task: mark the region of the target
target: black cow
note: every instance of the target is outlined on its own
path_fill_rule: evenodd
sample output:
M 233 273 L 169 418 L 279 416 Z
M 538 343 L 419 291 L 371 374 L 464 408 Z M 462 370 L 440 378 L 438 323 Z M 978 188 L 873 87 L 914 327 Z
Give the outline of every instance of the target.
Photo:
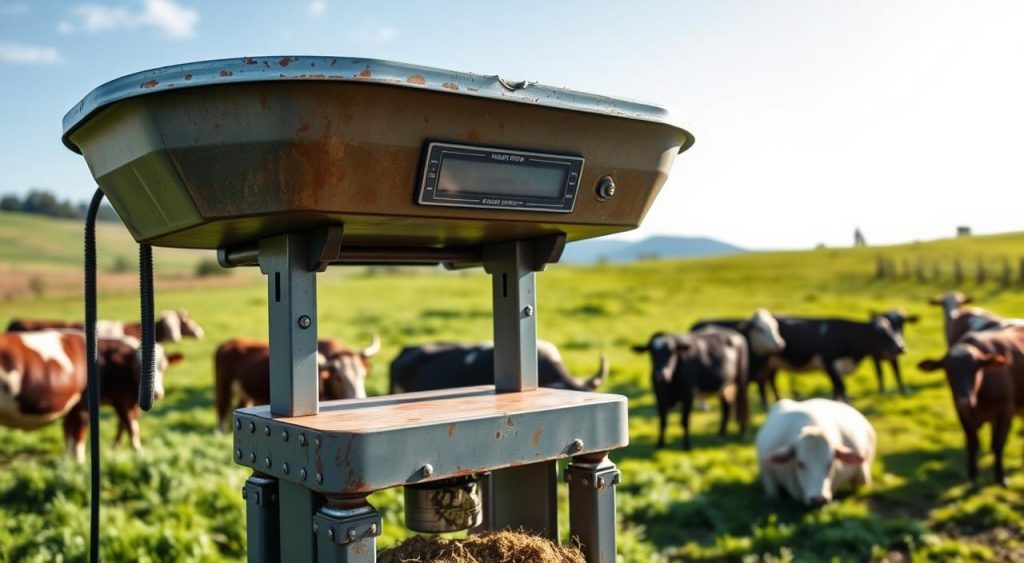
M 687 334 L 655 333 L 646 344 L 632 347 L 636 353 L 650 353 L 652 365 L 652 385 L 656 396 L 659 419 L 658 449 L 663 447 L 668 412 L 677 402 L 681 403 L 683 438 L 683 449 L 690 450 L 689 421 L 695 396 L 718 394 L 721 408 L 720 436 L 725 434 L 731 407 L 735 405 L 741 437 L 745 435 L 749 416 L 746 394 L 747 376 L 747 344 L 745 338 L 736 331 L 720 327 L 710 327 Z
M 492 344 L 465 345 L 452 343 L 440 343 L 411 347 L 405 347 L 390 365 L 390 393 L 398 393 L 434 390 L 471 386 L 494 384 L 494 350 Z M 581 381 L 568 372 L 562 363 L 558 348 L 549 342 L 537 340 L 538 360 L 538 382 L 539 386 L 585 391 L 591 391 L 601 385 L 608 373 L 607 359 L 602 355 L 598 372 L 589 379 Z
M 898 358 L 900 354 L 890 354 L 880 348 L 872 353 L 872 357 L 876 373 L 879 391 L 884 393 L 885 389 L 882 362 L 889 361 L 900 392 L 905 395 L 909 392 L 902 379 Z M 872 314 L 872 318 L 879 316 L 886 318 L 890 323 L 895 334 L 903 341 L 904 337 L 904 328 L 906 324 L 919 322 L 919 315 L 913 314 L 907 314 L 897 308 L 882 313 Z

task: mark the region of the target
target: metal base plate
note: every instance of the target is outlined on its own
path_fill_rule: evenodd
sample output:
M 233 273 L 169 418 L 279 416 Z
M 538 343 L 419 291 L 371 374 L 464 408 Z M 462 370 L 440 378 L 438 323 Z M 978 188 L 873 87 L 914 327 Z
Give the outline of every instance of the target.
M 301 484 L 320 493 L 361 494 L 404 484 L 417 483 L 620 448 L 628 444 L 626 397 L 615 395 L 543 388 L 517 393 L 496 393 L 491 385 L 322 403 L 319 415 L 300 417 L 273 417 L 267 405 L 235 411 L 235 462 L 269 475 Z

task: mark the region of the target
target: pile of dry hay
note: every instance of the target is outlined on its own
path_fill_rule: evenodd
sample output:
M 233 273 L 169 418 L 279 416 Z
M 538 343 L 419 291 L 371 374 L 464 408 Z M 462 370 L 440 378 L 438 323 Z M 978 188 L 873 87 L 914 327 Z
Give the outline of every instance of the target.
M 501 531 L 469 536 L 462 539 L 445 539 L 436 537 L 416 536 L 408 539 L 394 547 L 380 551 L 377 559 L 379 563 L 579 563 L 586 563 L 583 554 L 574 547 L 563 547 L 547 539 L 521 532 Z

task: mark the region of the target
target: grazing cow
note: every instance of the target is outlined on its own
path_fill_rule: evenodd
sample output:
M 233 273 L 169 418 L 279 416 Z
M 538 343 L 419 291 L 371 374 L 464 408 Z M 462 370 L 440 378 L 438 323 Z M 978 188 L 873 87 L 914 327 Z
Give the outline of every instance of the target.
M 774 379 L 769 379 L 765 377 L 769 372 L 767 363 L 770 355 L 780 352 L 785 347 L 785 342 L 780 333 L 777 319 L 766 309 L 758 308 L 749 320 L 732 319 L 720 320 L 700 320 L 691 327 L 691 332 L 698 331 L 709 326 L 717 326 L 735 330 L 743 334 L 747 342 L 748 358 L 748 381 L 757 383 L 762 407 L 767 410 L 767 401 L 766 386 L 770 387 L 777 401 L 780 397 Z
M 882 362 L 889 361 L 900 392 L 905 395 L 909 392 L 904 384 L 898 359 L 900 354 L 893 354 L 883 348 L 877 348 L 871 353 L 875 369 L 879 391 L 885 393 L 884 376 Z M 881 313 L 872 313 L 871 317 L 885 317 L 891 325 L 894 333 L 901 339 L 905 341 L 904 328 L 906 324 L 917 323 L 920 319 L 919 315 L 906 313 L 898 309 L 894 309 Z
M 188 311 L 182 310 L 161 312 L 154 321 L 155 337 L 156 342 L 178 342 L 184 337 L 202 339 L 204 332 L 201 326 L 189 316 Z M 39 319 L 26 319 L 22 318 L 12 320 L 7 327 L 8 332 L 34 331 L 48 329 L 69 329 L 84 330 L 83 322 Z M 129 336 L 141 339 L 141 326 L 139 322 L 127 323 L 119 321 L 99 320 L 97 324 L 97 336 L 102 337 L 113 337 Z
M 663 447 L 668 412 L 677 402 L 681 402 L 683 437 L 683 449 L 690 450 L 689 420 L 694 398 L 701 395 L 717 394 L 720 400 L 721 416 L 719 435 L 724 436 L 731 407 L 736 406 L 736 420 L 740 427 L 740 436 L 744 437 L 749 417 L 746 395 L 748 351 L 746 339 L 736 331 L 721 327 L 709 327 L 687 334 L 655 333 L 646 344 L 632 347 L 635 353 L 650 353 L 652 365 L 652 385 L 656 396 L 659 418 L 658 448 Z
M 390 393 L 402 393 L 494 384 L 494 353 L 493 344 L 464 345 L 451 343 L 438 343 L 404 348 L 390 365 Z M 582 380 L 575 377 L 564 367 L 558 348 L 548 341 L 537 340 L 538 386 L 583 391 L 593 391 L 607 378 L 608 368 L 606 358 L 602 355 L 597 373 L 589 379 Z
M 980 308 L 963 306 L 973 302 L 973 298 L 956 291 L 949 291 L 939 296 L 933 297 L 929 300 L 929 304 L 941 306 L 943 310 L 944 327 L 946 338 L 947 346 L 951 347 L 961 339 L 966 333 L 1000 328 L 1010 323 L 994 313 Z
M 38 331 L 0 334 L 0 425 L 29 430 L 41 427 L 63 416 L 79 402 L 86 385 L 86 362 L 85 341 L 82 333 L 73 331 Z
M 837 491 L 847 484 L 854 486 L 870 485 L 871 477 L 870 468 L 876 449 L 876 435 L 872 426 L 860 412 L 845 403 L 823 399 L 813 399 L 800 402 L 784 399 L 774 405 L 755 440 L 759 462 L 762 483 L 769 498 L 774 498 L 784 489 L 792 499 L 813 507 L 821 506 L 831 501 Z
M 138 401 L 142 359 L 141 343 L 137 338 L 126 336 L 117 338 L 99 337 L 97 354 L 100 371 L 100 404 L 114 407 L 118 424 L 114 447 L 119 445 L 123 436 L 127 434 L 132 447 L 136 452 L 142 449 L 139 420 L 141 412 Z M 86 431 L 90 422 L 87 401 L 84 396 L 67 415 L 64 422 L 66 448 L 67 454 L 80 462 L 84 461 Z M 164 375 L 168 367 L 182 361 L 184 357 L 181 353 L 166 354 L 162 346 L 158 342 L 154 348 L 154 380 L 153 397 L 160 400 L 164 395 Z
M 986 421 L 992 425 L 992 449 L 994 456 L 995 481 L 1004 487 L 1003 451 L 1012 423 L 1013 415 L 1024 412 L 1024 326 L 970 333 L 954 344 L 942 358 L 923 361 L 917 366 L 924 371 L 945 370 L 947 382 L 951 390 L 957 414 L 965 435 L 968 479 L 973 485 L 977 480 L 978 430 Z
M 774 380 L 776 371 L 782 369 L 794 372 L 799 372 L 824 369 L 832 383 L 834 399 L 846 401 L 847 397 L 843 377 L 853 372 L 860 361 L 867 356 L 893 357 L 904 352 L 905 348 L 902 337 L 894 331 L 889 319 L 876 315 L 868 322 L 859 322 L 841 319 L 827 319 L 784 317 L 777 317 L 782 338 L 786 341 L 786 347 L 781 352 L 770 357 L 768 363 L 768 373 L 763 377 L 770 381 Z
M 215 405 L 219 430 L 224 431 L 234 395 L 237 399 L 236 406 L 240 408 L 256 404 L 267 404 L 270 400 L 270 350 L 267 342 L 244 339 L 232 339 L 221 344 L 215 352 Z M 334 400 L 350 398 L 366 398 L 365 379 L 370 370 L 370 358 L 380 351 L 381 345 L 379 337 L 374 336 L 371 345 L 359 351 L 352 351 L 337 340 L 323 339 L 318 341 L 319 400 Z

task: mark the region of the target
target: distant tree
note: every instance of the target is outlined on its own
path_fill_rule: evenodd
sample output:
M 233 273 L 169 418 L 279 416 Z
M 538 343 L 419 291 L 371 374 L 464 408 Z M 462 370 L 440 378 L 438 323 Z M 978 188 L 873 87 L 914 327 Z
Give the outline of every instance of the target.
M 15 194 L 4 194 L 0 200 L 0 210 L 5 211 L 22 211 L 22 204 L 20 199 Z

